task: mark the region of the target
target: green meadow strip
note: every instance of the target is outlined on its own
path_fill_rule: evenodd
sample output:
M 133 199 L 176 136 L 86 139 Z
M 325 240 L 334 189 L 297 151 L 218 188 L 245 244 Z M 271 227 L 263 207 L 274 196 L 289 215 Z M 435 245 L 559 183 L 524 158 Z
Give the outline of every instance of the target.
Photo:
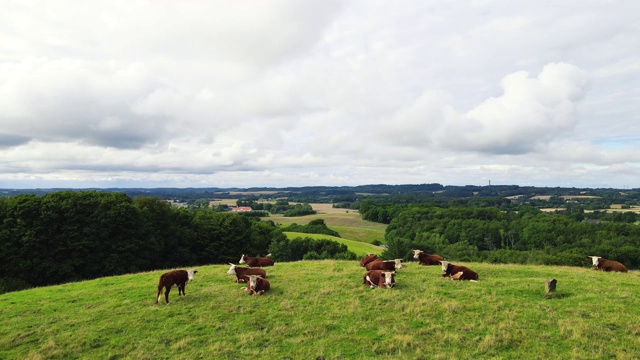
M 303 238 L 307 237 L 315 240 L 322 239 L 326 239 L 338 242 L 347 246 L 348 250 L 353 252 L 359 256 L 364 256 L 365 254 L 372 253 L 381 254 L 384 249 L 378 246 L 358 241 L 350 240 L 323 234 L 313 234 L 294 232 L 284 232 L 288 239 Z
M 266 269 L 272 289 L 263 296 L 248 296 L 227 272 L 228 265 L 201 266 L 194 281 L 186 286 L 186 297 L 178 296 L 176 288 L 171 291 L 171 304 L 154 305 L 158 278 L 165 271 L 155 271 L 40 288 L 0 295 L 0 359 L 247 359 L 251 358 L 266 359 L 393 359 L 399 358 L 418 359 L 637 359 L 640 347 L 640 272 L 632 271 L 626 274 L 597 272 L 587 268 L 542 266 L 500 265 L 473 263 L 463 264 L 480 273 L 479 282 L 461 282 L 442 279 L 440 268 L 419 266 L 414 262 L 397 272 L 395 289 L 370 289 L 362 283 L 363 270 L 356 261 L 323 260 L 280 263 Z M 556 292 L 548 295 L 544 291 L 545 281 L 553 278 L 558 280 Z

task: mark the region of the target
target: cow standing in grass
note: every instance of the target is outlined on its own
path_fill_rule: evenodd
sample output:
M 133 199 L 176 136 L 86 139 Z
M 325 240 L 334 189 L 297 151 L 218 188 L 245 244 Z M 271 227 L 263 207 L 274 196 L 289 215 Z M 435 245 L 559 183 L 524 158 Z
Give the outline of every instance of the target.
M 197 270 L 173 270 L 161 275 L 158 286 L 157 291 L 156 303 L 157 305 L 162 295 L 162 290 L 164 286 L 165 290 L 165 299 L 167 304 L 169 304 L 169 295 L 170 291 L 173 286 L 177 286 L 180 295 L 186 296 L 185 289 L 187 282 L 192 281 Z

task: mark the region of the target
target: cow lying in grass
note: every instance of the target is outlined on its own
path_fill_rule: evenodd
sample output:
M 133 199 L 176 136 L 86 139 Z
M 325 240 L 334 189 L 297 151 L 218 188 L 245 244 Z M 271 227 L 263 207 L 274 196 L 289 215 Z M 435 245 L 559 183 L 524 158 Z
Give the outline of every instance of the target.
M 376 259 L 364 265 L 367 270 L 377 270 L 394 271 L 403 267 L 401 259 L 389 260 Z
M 247 266 L 252 267 L 259 267 L 272 266 L 274 265 L 274 261 L 272 259 L 268 258 L 270 254 L 266 255 L 266 257 L 253 257 L 243 254 L 239 262 L 239 264 L 247 264 Z
M 454 265 L 447 261 L 441 261 L 442 270 L 444 273 L 441 277 L 448 277 L 453 280 L 465 280 L 478 281 L 478 274 L 475 272 L 464 266 Z
M 423 265 L 427 266 L 432 265 L 440 265 L 440 261 L 442 261 L 445 259 L 441 256 L 433 254 L 429 254 L 420 250 L 412 250 L 413 256 L 414 259 L 418 259 L 419 261 L 419 265 Z
M 371 270 L 364 274 L 363 279 L 363 283 L 367 285 L 372 289 L 376 287 L 393 288 L 395 285 L 395 271 Z
M 613 271 L 616 272 L 621 272 L 625 273 L 629 270 L 621 263 L 617 261 L 611 260 L 596 256 L 587 256 L 592 259 L 592 263 L 595 270 L 601 270 L 607 272 Z
M 261 295 L 270 289 L 270 283 L 265 279 L 264 279 L 258 275 L 249 275 L 248 278 L 247 288 L 244 288 L 244 291 L 247 291 L 249 295 Z
M 157 290 L 156 305 L 158 303 L 162 295 L 162 290 L 164 286 L 165 290 L 165 299 L 167 304 L 169 304 L 169 295 L 170 291 L 173 286 L 177 286 L 179 293 L 185 296 L 185 288 L 188 281 L 193 281 L 194 275 L 198 270 L 174 270 L 166 273 L 160 276 L 160 278 Z
M 227 275 L 236 275 L 235 283 L 246 283 L 249 275 L 258 275 L 264 278 L 268 277 L 265 270 L 261 268 L 253 268 L 243 267 L 237 266 L 231 263 L 229 263 L 231 266 L 227 272 Z
M 360 266 L 363 267 L 364 267 L 369 263 L 377 259 L 377 255 L 373 253 L 370 253 L 363 257 L 360 261 Z

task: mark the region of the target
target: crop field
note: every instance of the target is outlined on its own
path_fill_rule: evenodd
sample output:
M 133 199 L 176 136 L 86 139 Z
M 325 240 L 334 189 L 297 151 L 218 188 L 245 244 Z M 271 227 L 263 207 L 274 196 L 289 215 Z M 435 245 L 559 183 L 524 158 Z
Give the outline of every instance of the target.
M 397 271 L 397 286 L 392 289 L 372 289 L 362 284 L 363 270 L 356 261 L 323 260 L 280 263 L 266 269 L 272 290 L 261 296 L 248 296 L 226 273 L 228 265 L 201 266 L 193 282 L 187 285 L 185 297 L 171 291 L 171 304 L 154 305 L 158 278 L 164 271 L 147 272 L 33 289 L 0 295 L 0 359 L 11 359 L 373 359 L 637 359 L 640 349 L 640 276 L 637 270 L 624 274 L 598 272 L 587 268 L 547 266 L 498 265 L 473 263 L 465 264 L 480 274 L 479 282 L 459 282 L 441 278 L 439 267 L 418 266 L 415 262 Z M 550 296 L 544 296 L 544 281 L 552 278 L 558 279 L 557 291 Z

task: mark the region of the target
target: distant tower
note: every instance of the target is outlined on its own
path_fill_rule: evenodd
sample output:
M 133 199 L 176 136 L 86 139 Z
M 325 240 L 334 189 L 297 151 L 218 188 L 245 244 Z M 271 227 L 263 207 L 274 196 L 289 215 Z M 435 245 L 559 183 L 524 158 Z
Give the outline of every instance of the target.
M 489 178 L 489 180 L 488 185 L 491 186 L 491 182 Z

